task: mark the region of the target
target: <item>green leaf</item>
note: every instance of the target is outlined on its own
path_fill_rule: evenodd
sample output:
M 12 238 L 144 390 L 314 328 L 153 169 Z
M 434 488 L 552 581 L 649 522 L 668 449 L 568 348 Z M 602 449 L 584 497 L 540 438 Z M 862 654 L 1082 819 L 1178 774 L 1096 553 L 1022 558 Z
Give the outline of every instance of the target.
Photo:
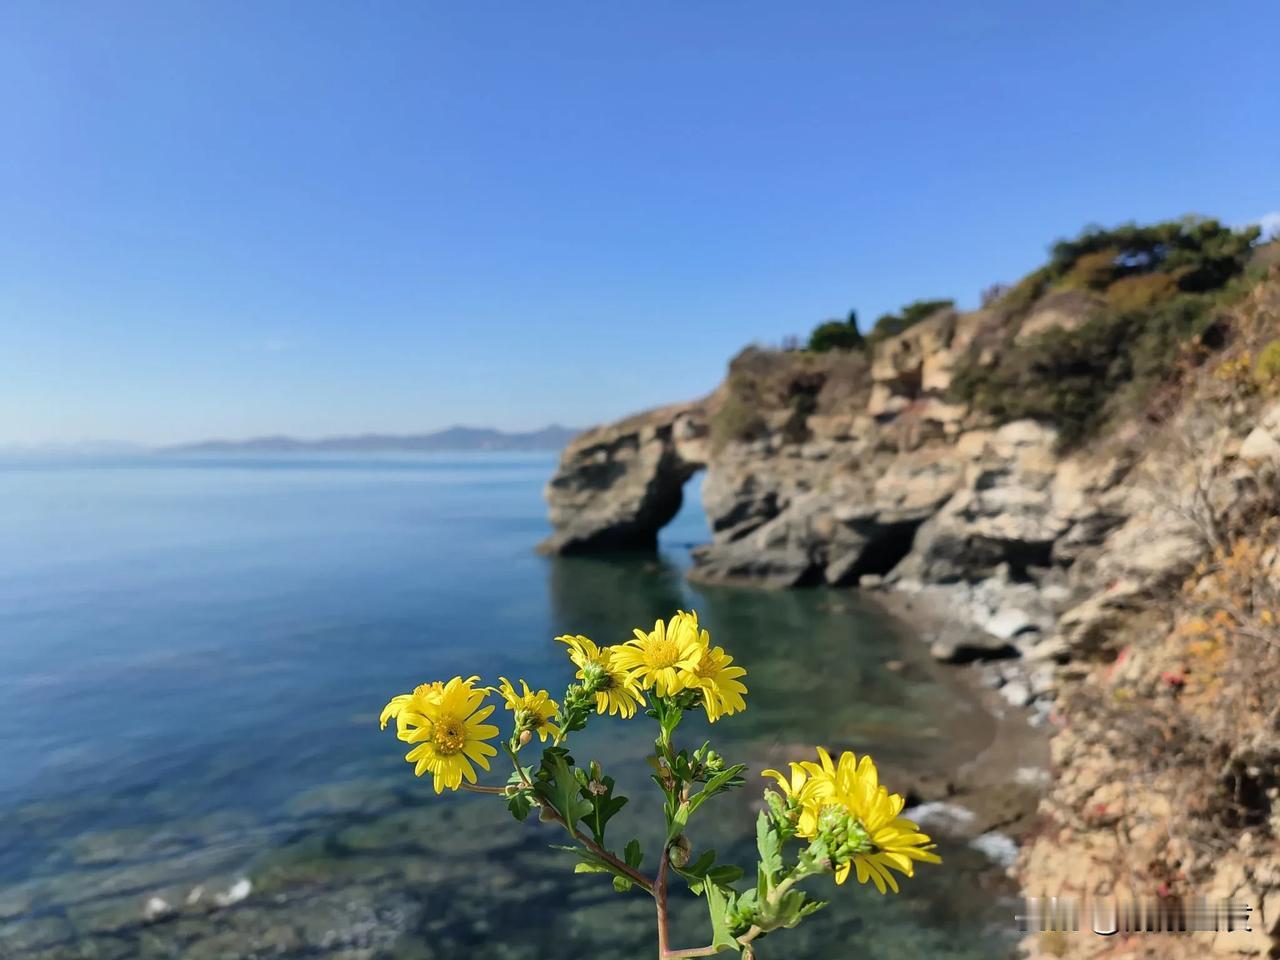
M 714 850 L 708 849 L 696 860 L 685 867 L 683 871 L 694 876 L 701 877 L 705 875 L 715 862 L 716 854 Z
M 700 895 L 706 882 L 706 874 L 714 863 L 716 854 L 714 850 L 707 850 L 696 860 L 680 868 L 672 864 L 673 869 L 686 880 L 692 892 Z
M 781 841 L 774 824 L 771 819 L 765 811 L 760 812 L 757 822 L 757 845 L 760 858 L 761 868 L 771 884 L 782 868 Z
M 670 817 L 668 832 L 666 842 L 670 843 L 683 832 L 687 823 L 690 811 L 688 802 L 681 802 Z
M 643 854 L 640 844 L 637 839 L 633 839 L 627 843 L 624 852 L 624 860 L 631 868 L 638 868 L 642 862 Z
M 626 796 L 613 796 L 614 781 L 612 777 L 604 776 L 600 782 L 604 789 L 604 793 L 596 794 L 591 791 L 589 785 L 582 788 L 581 793 L 591 809 L 584 819 L 592 833 L 594 840 L 603 847 L 605 843 L 605 828 L 608 822 L 628 801 Z
M 741 786 L 744 782 L 739 775 L 746 769 L 745 764 L 736 764 L 711 778 L 700 792 L 690 799 L 690 814 L 696 811 L 704 801 L 723 789 L 735 786 Z
M 544 753 L 541 773 L 547 774 L 547 779 L 539 779 L 534 786 L 540 798 L 562 817 L 569 833 L 573 834 L 575 824 L 591 812 L 591 804 L 582 798 L 578 783 L 563 753 L 549 750 Z
M 740 867 L 730 864 L 722 864 L 706 871 L 706 880 L 716 886 L 727 887 L 743 877 L 744 871 Z
M 529 791 L 525 790 L 521 790 L 510 797 L 507 804 L 509 810 L 515 819 L 519 821 L 524 821 L 530 813 L 532 806 L 532 800 Z
M 728 916 L 731 905 L 730 899 L 732 893 L 727 894 L 714 885 L 706 885 L 704 894 L 706 898 L 712 927 L 712 946 L 717 952 L 726 949 L 740 951 L 741 947 L 730 932 Z

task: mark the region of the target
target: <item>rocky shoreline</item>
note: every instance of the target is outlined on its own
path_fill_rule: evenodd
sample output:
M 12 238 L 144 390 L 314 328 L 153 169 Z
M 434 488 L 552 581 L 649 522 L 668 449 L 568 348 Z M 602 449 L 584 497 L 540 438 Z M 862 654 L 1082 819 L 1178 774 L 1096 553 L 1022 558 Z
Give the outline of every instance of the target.
M 1232 729 L 1213 718 L 1225 705 L 1169 702 L 1187 687 L 1188 656 L 1204 656 L 1177 637 L 1209 631 L 1241 661 L 1232 680 L 1221 660 L 1199 666 L 1206 685 L 1229 682 L 1250 690 L 1248 648 L 1273 633 L 1274 615 L 1264 611 L 1259 627 L 1243 627 L 1280 580 L 1280 555 L 1249 539 L 1276 516 L 1276 472 L 1280 467 L 1280 406 L 1251 380 L 1256 351 L 1273 350 L 1280 327 L 1280 271 L 1275 266 L 1251 292 L 1218 319 L 1191 362 L 1171 372 L 1156 405 L 1088 444 L 1067 446 L 1056 427 L 1031 418 L 1000 422 L 953 399 L 952 382 L 960 363 L 982 354 L 992 328 L 1009 338 L 1010 315 L 992 307 L 963 314 L 946 308 L 869 351 L 828 354 L 748 348 L 732 361 L 725 383 L 705 399 L 654 410 L 584 434 L 567 447 L 546 492 L 555 531 L 543 549 L 567 553 L 653 544 L 659 528 L 678 510 L 683 482 L 700 469 L 712 541 L 693 552 L 692 581 L 778 588 L 818 585 L 858 587 L 899 617 L 926 630 L 934 658 L 971 667 L 999 710 L 1026 710 L 1030 723 L 1053 735 L 1053 777 L 1018 868 L 1022 883 L 1040 889 L 1097 893 L 1138 882 L 1163 891 L 1215 889 L 1263 904 L 1257 937 L 1216 940 L 1204 949 L 1221 956 L 1275 956 L 1280 949 L 1280 873 L 1249 866 L 1263 849 L 1275 857 L 1280 793 L 1280 720 L 1268 719 L 1267 694 L 1249 693 Z M 1238 836 L 1239 851 L 1220 863 L 1158 825 L 1136 800 L 1122 816 L 1104 785 L 1142 784 L 1154 809 L 1168 810 L 1180 763 L 1201 764 L 1176 741 L 1142 751 L 1141 697 L 1159 705 L 1170 731 L 1190 724 L 1207 761 L 1223 766 L 1204 781 L 1201 814 L 1182 821 L 1189 835 L 1212 823 L 1260 825 Z M 1097 302 L 1050 292 L 1018 316 L 1013 340 L 1085 324 Z M 1246 593 L 1214 600 L 1216 566 L 1236 555 L 1253 558 Z M 1133 863 L 1114 838 L 1121 827 L 1151 837 L 1147 862 Z M 1134 727 L 1135 746 L 1120 757 L 1108 742 L 1118 721 Z M 1035 956 L 1074 956 L 1071 945 L 1032 943 Z M 1211 627 L 1200 613 L 1218 604 Z

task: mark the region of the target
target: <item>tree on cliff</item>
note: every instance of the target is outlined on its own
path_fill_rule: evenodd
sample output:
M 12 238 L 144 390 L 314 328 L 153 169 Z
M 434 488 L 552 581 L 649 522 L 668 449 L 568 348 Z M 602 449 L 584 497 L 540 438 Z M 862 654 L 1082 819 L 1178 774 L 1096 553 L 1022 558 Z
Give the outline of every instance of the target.
M 863 349 L 866 340 L 858 328 L 856 311 L 851 310 L 846 320 L 832 320 L 824 322 L 814 329 L 809 338 L 808 349 L 814 352 L 827 352 L 831 350 L 846 350 Z

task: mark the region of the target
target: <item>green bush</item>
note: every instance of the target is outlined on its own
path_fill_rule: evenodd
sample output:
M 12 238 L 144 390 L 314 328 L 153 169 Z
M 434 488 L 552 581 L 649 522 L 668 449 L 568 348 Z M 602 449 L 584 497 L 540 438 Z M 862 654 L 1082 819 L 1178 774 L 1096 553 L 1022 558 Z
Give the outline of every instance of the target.
M 851 311 L 845 321 L 833 320 L 822 323 L 814 329 L 809 338 L 808 349 L 815 352 L 827 352 L 831 350 L 851 350 L 864 348 L 865 340 L 857 325 L 856 312 Z
M 751 440 L 763 434 L 765 423 L 761 416 L 742 398 L 730 392 L 718 409 L 711 416 L 709 425 L 710 443 L 713 450 L 719 451 L 731 442 Z
M 975 346 L 957 369 L 952 386 L 953 397 L 1002 422 L 1025 417 L 1047 421 L 1058 428 L 1064 445 L 1078 444 L 1114 417 L 1147 400 L 1155 386 L 1168 378 L 1184 345 L 1202 336 L 1213 323 L 1218 308 L 1235 300 L 1246 288 L 1244 271 L 1259 231 L 1255 228 L 1234 230 L 1209 219 L 1189 218 L 1142 227 L 1130 224 L 1113 229 L 1087 228 L 1079 237 L 1054 244 L 1050 263 L 1021 280 L 998 304 L 1005 318 L 1025 314 L 1043 294 L 1054 288 L 1082 288 L 1101 292 L 1107 307 L 1075 330 L 1050 329 L 1019 343 L 1015 338 L 1017 324 L 1007 325 L 998 342 L 981 345 L 994 362 L 981 362 L 984 351 Z M 1274 374 L 1280 379 L 1280 348 L 1274 350 Z
M 954 306 L 954 299 L 926 299 L 915 301 L 904 306 L 895 314 L 885 314 L 878 318 L 872 330 L 867 337 L 869 346 L 899 334 L 932 315 L 940 310 Z
M 1272 387 L 1280 383 L 1280 339 L 1269 341 L 1260 351 L 1254 367 L 1254 380 L 1260 387 Z
M 1072 331 L 1061 327 L 1049 329 L 1021 343 L 1007 342 L 994 365 L 987 368 L 972 353 L 958 368 L 952 384 L 953 396 L 1001 422 L 1027 418 L 1048 422 L 1058 428 L 1063 446 L 1074 446 L 1099 429 L 1123 405 L 1140 403 L 1173 367 L 1181 346 L 1205 331 L 1213 316 L 1212 304 L 1204 297 L 1182 295 L 1153 309 L 1123 313 L 1107 312 L 1094 317 Z

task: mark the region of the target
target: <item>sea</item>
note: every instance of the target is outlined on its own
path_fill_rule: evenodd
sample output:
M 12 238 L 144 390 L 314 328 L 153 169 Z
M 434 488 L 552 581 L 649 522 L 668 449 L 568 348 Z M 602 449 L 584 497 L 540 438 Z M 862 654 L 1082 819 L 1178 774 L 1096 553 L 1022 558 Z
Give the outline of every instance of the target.
M 730 761 L 748 764 L 747 786 L 710 802 L 689 829 L 695 857 L 708 848 L 753 872 L 754 821 L 761 801 L 760 769 L 811 755 L 815 744 L 872 753 L 886 770 L 933 770 L 955 758 L 957 731 L 973 720 L 974 702 L 926 661 L 919 638 L 850 591 L 817 589 L 778 592 L 688 584 L 689 549 L 709 536 L 694 479 L 656 554 L 547 558 L 534 550 L 548 531 L 542 489 L 555 467 L 552 454 L 469 453 L 422 456 L 159 457 L 0 461 L 0 956 L 7 960 L 294 958 L 427 960 L 431 958 L 651 958 L 656 952 L 652 901 L 640 892 L 617 894 L 606 876 L 576 873 L 563 830 L 534 818 L 517 823 L 496 798 L 435 792 L 402 759 L 405 747 L 376 722 L 386 700 L 426 680 L 462 676 L 523 678 L 559 697 L 572 675 L 557 634 L 584 634 L 604 645 L 679 609 L 695 609 L 714 639 L 748 669 L 748 710 L 712 726 L 694 717 L 677 734 L 692 749 L 708 739 Z M 831 905 L 802 924 L 759 940 L 757 957 L 994 958 L 1013 952 L 1013 910 L 1003 870 L 960 841 L 941 837 L 942 866 L 922 866 L 897 896 L 820 877 L 807 887 Z M 599 760 L 631 800 L 609 826 L 611 846 L 640 839 L 651 871 L 662 822 L 647 764 L 652 722 L 601 717 L 571 741 L 577 761 Z M 709 930 L 703 901 L 682 891 L 673 900 L 674 947 L 704 945 Z M 495 767 L 485 783 L 504 784 L 508 773 Z

